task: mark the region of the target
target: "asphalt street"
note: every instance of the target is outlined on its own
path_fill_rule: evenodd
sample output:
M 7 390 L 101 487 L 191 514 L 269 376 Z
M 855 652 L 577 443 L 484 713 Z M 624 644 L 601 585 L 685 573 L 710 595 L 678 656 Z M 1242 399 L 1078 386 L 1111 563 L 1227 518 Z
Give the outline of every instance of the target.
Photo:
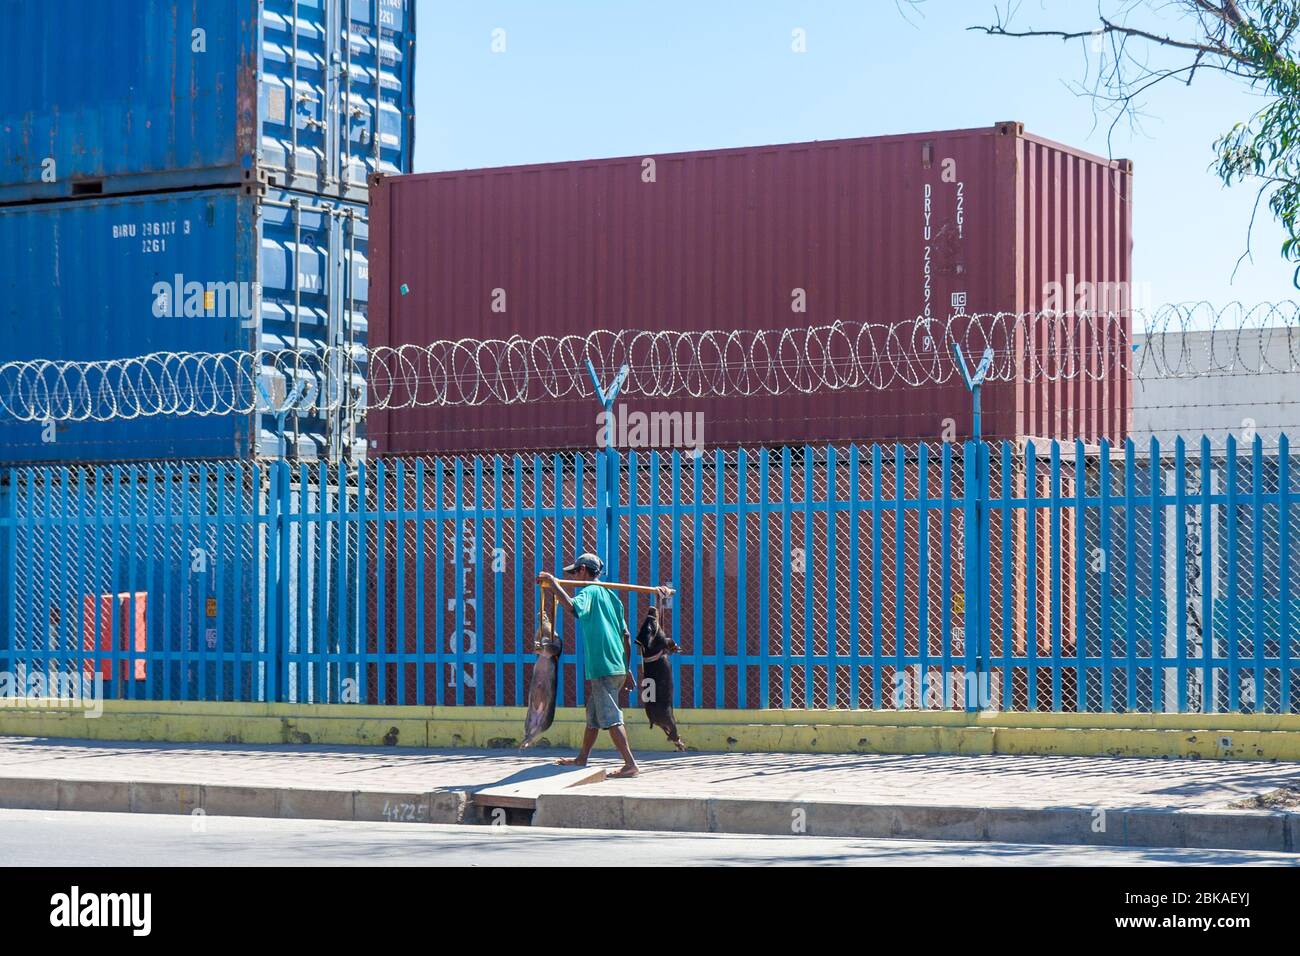
M 899 840 L 875 840 L 801 836 L 752 836 L 517 827 L 311 821 L 232 817 L 0 810 L 0 866 L 221 866 L 228 865 L 345 866 L 444 865 L 455 866 L 766 865 L 969 866 L 992 865 L 1041 866 L 1080 865 L 1299 865 L 1300 855 L 1225 850 L 1100 848 Z

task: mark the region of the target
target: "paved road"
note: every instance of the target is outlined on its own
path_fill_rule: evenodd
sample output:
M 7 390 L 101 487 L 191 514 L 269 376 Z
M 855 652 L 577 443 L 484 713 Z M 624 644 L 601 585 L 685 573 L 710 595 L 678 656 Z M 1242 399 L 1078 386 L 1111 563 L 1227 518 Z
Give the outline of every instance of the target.
M 1300 856 L 1277 853 L 1207 850 L 1096 848 L 786 836 L 738 836 L 670 833 L 280 820 L 272 819 L 0 810 L 0 866 L 342 865 L 563 865 L 957 865 L 1300 865 Z

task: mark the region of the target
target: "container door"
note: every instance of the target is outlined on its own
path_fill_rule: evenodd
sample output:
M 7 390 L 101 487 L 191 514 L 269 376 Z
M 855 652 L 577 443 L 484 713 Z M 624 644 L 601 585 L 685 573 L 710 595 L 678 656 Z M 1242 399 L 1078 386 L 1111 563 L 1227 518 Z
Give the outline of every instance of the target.
M 368 281 L 368 221 L 363 206 L 342 205 L 333 212 L 331 224 L 330 339 L 332 361 L 327 371 L 327 393 L 336 411 L 331 415 L 327 427 L 331 459 L 363 455 L 359 420 L 364 404 L 364 359 L 367 336 L 366 310 Z
M 261 31 L 261 75 L 259 111 L 261 117 L 260 166 L 271 184 L 317 192 L 328 191 L 336 179 L 336 171 L 331 164 L 329 71 L 331 31 L 326 26 L 327 13 L 318 5 L 297 0 L 276 0 L 265 5 Z
M 324 452 L 324 437 L 319 416 L 310 411 L 321 386 L 320 361 L 328 337 L 330 232 L 329 227 L 331 204 L 313 196 L 280 193 L 261 201 L 259 220 L 259 264 L 262 298 L 261 304 L 260 347 L 280 357 L 273 370 L 263 377 L 270 406 L 263 411 L 258 452 L 263 457 L 315 458 Z
M 364 201 L 367 197 L 367 177 L 372 170 L 392 174 L 410 172 L 413 89 L 413 28 L 406 0 L 331 0 L 322 4 L 301 0 L 268 0 L 263 20 L 262 51 L 263 75 L 261 113 L 263 120 L 261 164 L 271 185 Z
M 354 459 L 365 457 L 366 444 L 364 422 L 368 400 L 367 384 L 368 380 L 368 289 L 369 267 L 368 216 L 358 207 L 353 207 L 343 220 L 346 283 L 345 296 L 346 311 L 343 332 L 345 348 L 340 350 L 345 365 L 343 372 L 347 381 L 347 391 L 341 411 L 345 454 Z
M 338 81 L 335 88 L 339 144 L 337 162 L 345 196 L 364 199 L 368 173 L 400 174 L 411 171 L 413 116 L 414 25 L 408 0 L 346 0 L 346 16 L 342 18 L 336 49 Z
M 271 405 L 262 415 L 259 446 L 260 456 L 335 460 L 347 447 L 347 437 L 355 431 L 350 418 L 358 404 L 354 374 L 346 354 L 348 347 L 363 348 L 367 339 L 365 317 L 368 233 L 364 206 L 302 194 L 280 192 L 262 199 L 259 226 L 261 301 L 260 347 L 280 357 L 264 378 Z

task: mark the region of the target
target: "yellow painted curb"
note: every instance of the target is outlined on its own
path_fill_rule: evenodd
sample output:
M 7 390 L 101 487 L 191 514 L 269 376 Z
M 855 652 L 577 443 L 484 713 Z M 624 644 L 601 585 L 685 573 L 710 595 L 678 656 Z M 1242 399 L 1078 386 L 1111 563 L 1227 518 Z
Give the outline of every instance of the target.
M 1300 715 L 1156 715 L 773 710 L 679 710 L 679 730 L 692 750 L 711 752 L 1033 754 L 1130 756 L 1300 761 Z M 366 705 L 312 705 L 211 702 L 108 701 L 97 719 L 75 710 L 24 710 L 0 706 L 0 735 L 113 740 L 438 747 L 517 748 L 523 730 L 521 707 L 405 707 Z M 582 708 L 560 708 L 542 745 L 577 748 L 586 726 Z M 634 748 L 653 752 L 673 749 L 660 729 L 650 728 L 638 711 L 628 710 L 628 732 Z M 610 747 L 607 735 L 601 734 L 597 747 Z
M 707 709 L 677 708 L 677 717 L 688 723 L 761 725 L 926 726 L 1151 730 L 1155 729 L 1194 730 L 1207 728 L 1267 731 L 1300 731 L 1300 714 L 1102 714 L 938 711 L 769 709 Z M 103 701 L 105 716 L 136 715 L 273 717 L 290 719 L 325 718 L 396 720 L 480 720 L 522 722 L 522 707 L 474 706 L 411 706 L 348 704 L 281 704 L 222 702 L 135 701 Z M 584 709 L 560 707 L 556 712 L 556 720 L 584 720 Z M 0 721 L 9 713 L 31 713 L 0 701 Z M 638 711 L 630 707 L 629 718 Z
M 1197 758 L 1300 761 L 1300 733 L 1293 731 L 1259 731 L 1234 729 L 1188 731 L 1175 730 L 1041 728 L 996 728 L 995 733 L 995 752 L 1009 754 Z

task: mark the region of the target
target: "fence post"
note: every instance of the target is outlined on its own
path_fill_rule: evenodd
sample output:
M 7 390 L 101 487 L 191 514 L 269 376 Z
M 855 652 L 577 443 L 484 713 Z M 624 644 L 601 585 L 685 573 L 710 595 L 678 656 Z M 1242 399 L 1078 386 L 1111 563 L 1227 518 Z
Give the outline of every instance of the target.
M 266 697 L 268 702 L 278 702 L 279 657 L 277 651 L 280 589 L 279 580 L 279 497 L 280 475 L 277 463 L 271 463 L 265 506 L 266 548 L 264 603 L 265 615 L 265 637 L 267 658 L 266 669 Z
M 981 388 L 994 360 L 993 348 L 986 348 L 976 369 L 972 372 L 958 343 L 953 341 L 952 346 L 958 371 L 972 396 L 972 442 L 967 443 L 964 466 L 964 480 L 966 547 L 964 605 L 967 691 L 965 695 L 965 707 L 968 712 L 981 709 L 971 704 L 972 688 L 978 701 L 983 696 L 981 688 L 991 687 L 990 637 L 989 628 L 991 617 L 991 567 L 988 511 L 989 507 L 988 448 L 982 437 Z M 974 689 L 970 685 L 971 672 L 976 675 Z
M 978 643 L 977 678 L 976 687 L 978 710 L 991 705 L 993 700 L 991 679 L 992 671 L 991 632 L 992 577 L 991 572 L 991 527 L 989 444 L 981 439 L 977 439 L 977 465 L 978 477 L 976 511 L 978 535 L 979 575 L 977 585 L 980 599 L 977 625 Z M 1002 679 L 1007 681 L 1008 675 L 1004 674 Z
M 603 467 L 597 468 L 597 486 L 598 538 L 597 547 L 606 551 L 602 557 L 611 576 L 617 577 L 619 570 L 615 509 L 617 502 L 617 490 L 618 454 L 616 450 L 617 434 L 613 405 L 619 391 L 629 375 L 629 366 L 624 364 L 608 387 L 603 386 L 593 363 L 588 358 L 587 368 L 593 384 L 594 394 L 604 409 L 604 444 Z M 576 505 L 577 520 L 581 525 L 581 500 Z
M 289 623 L 288 616 L 288 567 L 290 559 L 288 512 L 291 506 L 290 500 L 291 492 L 287 463 L 283 461 L 271 462 L 267 506 L 267 559 L 265 604 L 267 611 L 267 697 L 270 702 L 282 702 L 286 694 L 288 674 L 287 648 Z
M 990 492 L 988 473 L 988 445 L 980 439 L 965 442 L 963 468 L 963 519 L 965 531 L 963 609 L 964 644 L 964 662 L 966 685 L 964 704 L 966 712 L 975 712 L 983 708 L 984 688 L 991 687 L 991 567 L 989 524 Z
M 8 547 L 0 553 L 3 564 L 0 572 L 3 576 L 3 589 L 0 593 L 0 671 L 9 672 L 16 670 L 17 618 L 21 604 L 18 589 L 17 576 L 19 469 L 9 467 L 6 471 L 8 493 L 3 523 L 4 533 Z M 84 674 L 84 667 L 79 656 L 77 664 L 78 681 Z M 88 533 L 79 526 L 79 537 L 88 537 Z

